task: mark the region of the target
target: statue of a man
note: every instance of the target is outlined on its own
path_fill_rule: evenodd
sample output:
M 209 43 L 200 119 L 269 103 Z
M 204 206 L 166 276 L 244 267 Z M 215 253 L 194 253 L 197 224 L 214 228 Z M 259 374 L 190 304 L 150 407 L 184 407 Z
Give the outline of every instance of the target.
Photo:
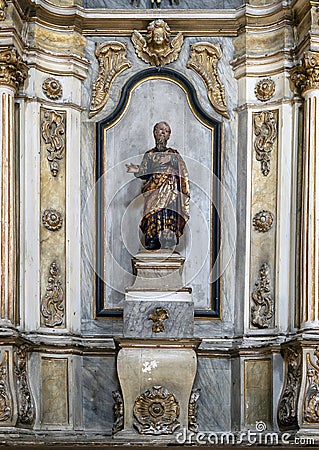
M 142 191 L 144 198 L 144 209 L 140 227 L 145 236 L 145 248 L 149 250 L 156 250 L 162 248 L 170 249 L 179 243 L 179 238 L 183 233 L 184 227 L 189 217 L 189 203 L 190 195 L 187 169 L 185 163 L 177 150 L 167 147 L 167 143 L 171 133 L 170 126 L 165 122 L 159 122 L 154 127 L 155 147 L 145 153 L 140 166 L 131 163 L 126 165 L 128 173 L 133 173 L 135 176 L 144 180 Z

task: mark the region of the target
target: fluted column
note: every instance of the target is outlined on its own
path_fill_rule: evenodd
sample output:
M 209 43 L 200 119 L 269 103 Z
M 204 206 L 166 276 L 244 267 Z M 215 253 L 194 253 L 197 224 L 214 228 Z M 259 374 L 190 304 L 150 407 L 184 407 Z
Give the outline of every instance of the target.
M 13 47 L 9 47 L 0 49 L 0 138 L 1 145 L 0 162 L 1 171 L 0 176 L 0 287 L 0 327 L 14 326 L 16 322 L 17 311 L 16 300 L 16 290 L 17 286 L 16 271 L 17 214 L 16 213 L 16 174 L 14 132 L 14 96 L 17 90 L 27 77 L 27 67 L 21 60 L 16 51 Z
M 319 52 L 310 52 L 305 54 L 301 65 L 293 69 L 291 75 L 292 80 L 300 91 L 305 100 L 304 105 L 304 128 L 303 161 L 302 200 L 301 223 L 301 248 L 300 271 L 300 318 L 301 328 L 319 328 Z

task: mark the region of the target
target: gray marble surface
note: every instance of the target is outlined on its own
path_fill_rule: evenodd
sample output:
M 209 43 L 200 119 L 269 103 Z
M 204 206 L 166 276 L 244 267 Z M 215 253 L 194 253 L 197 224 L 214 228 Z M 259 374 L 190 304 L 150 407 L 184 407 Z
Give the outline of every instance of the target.
M 197 374 L 194 383 L 194 388 L 201 388 L 201 394 L 198 401 L 198 417 L 199 431 L 213 432 L 226 431 L 231 431 L 231 365 L 229 359 L 215 358 L 209 358 L 199 357 Z
M 113 415 L 113 402 L 112 391 L 119 389 L 117 381 L 115 357 L 110 356 L 83 357 L 82 379 L 83 389 L 83 425 L 85 429 L 92 430 L 102 430 L 107 434 L 111 434 L 112 425 L 114 420 Z
M 242 0 L 179 0 L 179 4 L 174 0 L 171 3 L 170 0 L 161 0 L 161 7 L 163 9 L 202 9 L 234 9 L 242 5 Z M 119 9 L 137 9 L 137 1 L 125 0 L 83 0 L 83 6 L 87 8 L 96 8 Z M 140 9 L 151 8 L 151 0 L 140 0 Z
M 144 301 L 135 300 L 131 301 L 125 301 L 124 310 L 124 337 L 155 338 L 186 338 L 194 336 L 194 306 L 192 301 L 175 302 L 163 301 Z M 152 331 L 153 321 L 149 319 L 150 316 L 156 308 L 163 308 L 168 314 L 168 318 L 163 321 L 164 330 L 159 332 Z

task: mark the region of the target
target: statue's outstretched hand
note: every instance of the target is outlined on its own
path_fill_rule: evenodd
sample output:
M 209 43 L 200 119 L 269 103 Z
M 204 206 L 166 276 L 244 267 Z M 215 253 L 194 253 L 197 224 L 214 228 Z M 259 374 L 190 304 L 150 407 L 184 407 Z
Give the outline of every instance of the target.
M 129 163 L 131 164 L 125 164 L 127 172 L 130 173 L 137 173 L 139 170 L 139 165 L 135 165 L 137 164 Z

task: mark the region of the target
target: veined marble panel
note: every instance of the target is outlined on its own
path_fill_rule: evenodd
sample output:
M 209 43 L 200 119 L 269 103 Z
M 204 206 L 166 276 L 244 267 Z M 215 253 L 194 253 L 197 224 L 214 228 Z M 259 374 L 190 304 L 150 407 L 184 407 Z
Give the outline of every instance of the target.
M 214 0 L 179 0 L 179 4 L 176 4 L 175 0 L 161 0 L 161 9 L 209 9 L 207 10 L 215 9 L 233 9 L 238 7 L 242 5 L 242 0 L 220 0 L 222 1 Z M 96 8 L 119 9 L 136 9 L 136 0 L 133 1 L 131 5 L 131 0 L 83 0 L 83 6 L 87 8 Z M 140 9 L 151 8 L 151 0 L 140 0 Z M 156 6 L 154 9 L 156 10 Z

